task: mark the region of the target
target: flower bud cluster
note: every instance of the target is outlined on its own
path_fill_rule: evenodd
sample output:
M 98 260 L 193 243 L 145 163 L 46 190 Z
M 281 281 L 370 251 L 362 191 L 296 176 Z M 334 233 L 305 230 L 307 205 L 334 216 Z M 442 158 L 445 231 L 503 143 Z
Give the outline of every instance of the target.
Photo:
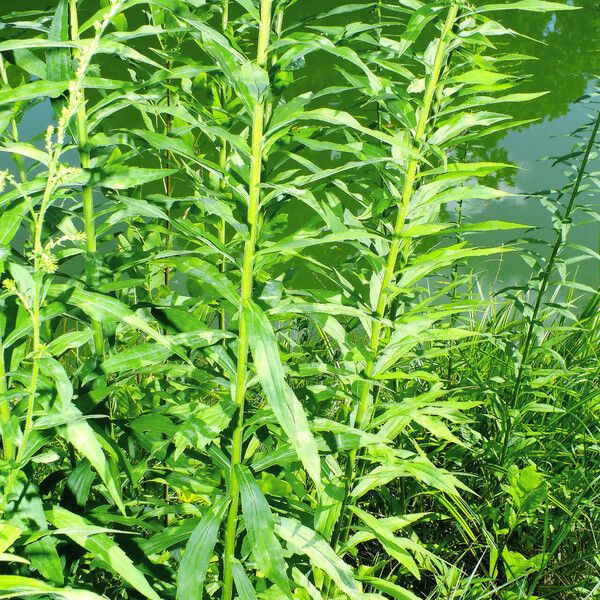
M 68 90 L 68 100 L 65 106 L 63 106 L 56 128 L 56 146 L 61 149 L 64 144 L 65 133 L 68 125 L 80 106 L 84 102 L 83 85 L 83 81 L 92 59 L 98 49 L 101 37 L 104 31 L 121 7 L 122 0 L 111 0 L 109 9 L 101 20 L 94 23 L 95 35 L 82 50 L 78 58 L 78 66 L 73 80 L 69 83 Z M 49 128 L 47 134 L 46 140 L 48 149 L 48 139 L 51 140 L 55 130 Z
M 79 232 L 72 234 L 66 234 L 57 238 L 49 240 L 43 248 L 36 252 L 35 250 L 30 253 L 29 257 L 36 266 L 37 269 L 51 274 L 55 272 L 58 268 L 58 262 L 56 256 L 52 253 L 53 249 L 68 241 L 78 242 L 85 241 L 87 235 L 83 232 Z

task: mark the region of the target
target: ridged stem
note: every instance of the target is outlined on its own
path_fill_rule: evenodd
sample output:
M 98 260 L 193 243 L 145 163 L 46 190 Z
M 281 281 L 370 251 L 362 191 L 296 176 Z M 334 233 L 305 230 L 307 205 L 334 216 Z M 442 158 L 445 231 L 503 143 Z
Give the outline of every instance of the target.
M 376 305 L 376 319 L 373 325 L 369 346 L 370 355 L 365 369 L 367 377 L 371 377 L 374 364 L 379 347 L 383 319 L 386 311 L 389 295 L 389 287 L 394 277 L 399 254 L 406 243 L 403 234 L 409 203 L 413 194 L 420 163 L 417 158 L 412 158 L 409 163 L 403 187 L 389 253 Z M 458 8 L 454 3 L 449 10 L 438 42 L 432 70 L 426 86 L 423 102 L 419 114 L 414 140 L 414 149 L 420 151 L 429 118 L 434 95 L 438 84 L 448 42 L 448 37 L 456 20 Z M 361 429 L 367 424 L 369 417 L 369 398 L 371 386 L 367 380 L 363 385 L 356 417 L 356 426 Z
M 239 485 L 235 472 L 235 466 L 241 463 L 244 422 L 244 416 L 248 355 L 248 335 L 245 306 L 252 296 L 254 264 L 258 226 L 264 128 L 265 100 L 257 100 L 252 113 L 252 135 L 247 220 L 249 228 L 249 236 L 245 243 L 242 267 L 239 321 L 238 357 L 235 384 L 235 402 L 237 406 L 237 423 L 233 434 L 231 460 L 230 483 L 230 504 L 226 527 L 224 546 L 224 559 L 222 600 L 231 600 L 233 591 L 232 563 L 235 557 L 236 534 L 239 508 Z M 261 68 L 265 67 L 270 34 L 272 0 L 261 0 L 259 31 L 256 62 Z
M 27 308 L 31 318 L 32 326 L 32 360 L 31 377 L 28 394 L 24 428 L 22 437 L 17 449 L 15 460 L 17 465 L 22 461 L 33 426 L 33 420 L 40 367 L 39 363 L 41 346 L 40 339 L 40 314 L 41 292 L 43 274 L 40 268 L 40 257 L 43 251 L 41 240 L 45 212 L 49 203 L 54 190 L 55 180 L 54 176 L 57 168 L 57 154 L 52 159 L 49 168 L 49 173 L 39 212 L 35 220 L 34 241 L 34 292 L 31 307 Z M 20 470 L 19 468 L 13 468 L 8 476 L 0 509 L 0 515 L 4 513 L 8 500 Z
M 10 402 L 7 398 L 3 398 L 0 402 L 0 418 L 2 425 L 2 434 L 3 456 L 5 460 L 12 460 L 14 457 L 14 446 L 11 441 L 7 430 L 11 415 L 11 409 Z M 0 393 L 4 393 L 8 391 L 4 351 L 4 345 L 0 343 Z M 20 175 L 21 183 L 25 178 L 25 172 L 23 158 L 15 153 L 12 157 L 16 165 Z M 0 76 L 4 85 L 8 87 L 9 83 L 3 57 L 0 53 Z M 10 121 L 11 125 L 11 131 L 14 142 L 18 142 L 18 128 L 15 118 L 11 117 Z
M 83 212 L 84 229 L 86 236 L 86 250 L 89 258 L 93 257 L 97 250 L 97 244 L 92 186 L 84 185 L 82 190 Z M 90 158 L 87 122 L 87 113 L 85 105 L 85 97 L 77 108 L 75 117 L 81 167 L 86 170 L 90 168 L 91 162 Z M 70 37 L 73 42 L 79 42 L 79 30 L 76 0 L 69 0 Z M 95 352 L 102 357 L 104 353 L 104 341 L 102 327 L 98 321 L 92 320 L 93 339 Z M 93 285 L 92 274 L 87 272 L 88 285 Z M 75 47 L 74 52 L 75 59 L 79 57 L 79 50 Z M 84 89 L 81 94 L 85 95 Z
M 228 156 L 227 140 L 222 139 L 219 153 L 219 166 L 222 172 L 218 188 L 222 192 L 225 188 L 225 179 L 224 172 L 227 164 Z M 229 24 L 229 0 L 223 0 L 221 28 L 223 34 L 226 34 Z M 218 239 L 224 247 L 226 243 L 226 224 L 225 219 L 221 218 L 218 227 Z M 224 110 L 227 100 L 227 91 L 225 85 L 222 85 L 219 90 L 221 106 Z M 226 330 L 225 308 L 219 309 L 219 325 L 221 330 Z M 219 264 L 220 272 L 224 273 L 226 269 L 226 262 L 224 257 Z
M 376 319 L 373 325 L 369 343 L 369 355 L 365 367 L 366 380 L 362 386 L 354 424 L 357 428 L 364 430 L 370 421 L 371 405 L 371 385 L 369 381 L 372 375 L 379 348 L 383 320 L 388 304 L 390 286 L 394 277 L 400 252 L 404 250 L 405 241 L 403 237 L 403 232 L 406 222 L 409 203 L 413 195 L 420 163 L 418 158 L 411 158 L 408 164 L 406 176 L 402 189 L 392 240 L 376 305 Z M 459 13 L 457 4 L 451 4 L 438 40 L 435 56 L 430 75 L 427 81 L 422 104 L 418 116 L 417 125 L 414 137 L 414 150 L 421 151 L 434 97 L 444 63 L 449 36 Z M 346 470 L 347 486 L 351 486 L 356 476 L 357 449 L 350 452 Z M 340 535 L 344 520 L 343 512 L 332 541 L 336 543 Z M 350 493 L 347 488 L 346 496 Z

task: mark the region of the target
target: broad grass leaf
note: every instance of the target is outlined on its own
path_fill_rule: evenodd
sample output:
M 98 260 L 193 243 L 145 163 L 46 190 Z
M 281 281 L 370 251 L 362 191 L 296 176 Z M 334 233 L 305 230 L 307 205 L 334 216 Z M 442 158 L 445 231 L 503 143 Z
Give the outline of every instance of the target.
M 184 156 L 193 158 L 197 154 L 192 146 L 187 143 L 183 139 L 156 132 L 137 129 L 127 130 L 125 131 L 129 134 L 138 136 L 147 142 L 152 149 L 157 150 L 167 150 Z
M 171 348 L 150 342 L 144 343 L 117 353 L 105 360 L 102 364 L 102 368 L 106 374 L 121 372 L 135 371 L 153 365 L 162 363 L 168 359 L 171 353 Z
M 47 51 L 46 64 L 46 71 L 48 79 L 55 81 L 67 81 L 71 79 L 71 53 L 69 48 L 51 48 Z M 54 41 L 69 41 L 68 24 L 68 7 L 67 0 L 60 0 L 55 10 L 49 32 L 49 38 Z
M 298 569 L 295 566 L 292 570 L 292 576 L 295 582 L 307 591 L 309 596 L 313 600 L 323 600 L 323 597 L 319 590 L 316 587 L 303 572 Z
M 239 307 L 240 303 L 238 291 L 231 281 L 211 263 L 192 257 L 178 257 L 169 259 L 168 263 L 171 264 L 187 275 L 195 278 L 211 287 L 218 295 L 218 297 L 222 297 L 229 301 L 234 307 Z
M 19 563 L 29 565 L 32 563 L 28 560 L 15 554 L 9 553 L 0 553 L 0 562 Z
M 203 597 L 204 583 L 210 560 L 216 543 L 221 522 L 229 500 L 221 499 L 215 502 L 207 511 L 193 531 L 186 545 L 183 556 L 177 574 L 177 591 L 176 596 L 177 600 L 196 600 Z
M 314 510 L 314 526 L 316 531 L 325 539 L 330 539 L 336 525 L 341 517 L 342 510 L 346 496 L 345 487 L 344 483 L 337 477 L 330 476 L 321 493 L 318 499 L 318 503 Z
M 248 13 L 257 23 L 260 22 L 260 13 L 253 0 L 236 0 Z
M 98 45 L 96 53 L 101 53 L 114 54 L 124 59 L 147 64 L 158 69 L 162 68 L 160 64 L 141 53 L 130 46 L 116 41 L 107 37 L 102 37 Z M 87 40 L 83 40 L 79 43 L 84 49 L 88 43 Z
M 402 460 L 394 464 L 382 464 L 361 477 L 350 494 L 357 500 L 369 491 L 383 486 L 397 478 L 411 476 L 424 485 L 438 490 L 453 496 L 459 496 L 458 488 L 469 490 L 459 479 L 447 471 L 437 467 L 426 458 L 421 456 Z
M 421 600 L 415 594 L 405 588 L 390 581 L 375 577 L 369 577 L 362 577 L 361 581 L 394 598 L 397 600 Z
M 396 152 L 394 156 L 396 160 L 419 156 L 414 150 L 403 138 L 390 135 L 364 126 L 353 116 L 347 112 L 343 111 L 326 108 L 321 108 L 310 110 L 300 110 L 296 113 L 292 115 L 288 115 L 286 120 L 280 120 L 276 127 L 267 132 L 267 137 L 273 135 L 277 129 L 295 124 L 300 121 L 316 121 L 323 122 L 329 125 L 336 125 L 352 129 L 360 133 L 374 138 L 394 147 Z
M 23 532 L 21 528 L 9 523 L 5 522 L 0 524 L 0 552 L 4 552 L 10 548 L 16 540 L 20 537 Z
M 248 325 L 249 344 L 253 357 L 257 375 L 269 404 L 274 414 L 308 473 L 318 487 L 321 488 L 321 466 L 316 441 L 310 430 L 307 417 L 301 404 L 285 380 L 285 374 L 274 332 L 266 315 L 254 302 L 248 301 L 243 307 Z
M 159 596 L 152 588 L 145 577 L 123 550 L 108 535 L 96 533 L 96 528 L 83 518 L 61 507 L 56 506 L 47 513 L 47 518 L 55 527 L 65 530 L 66 535 L 96 558 L 103 562 L 119 577 L 145 597 L 151 600 L 160 600 Z
M 335 552 L 327 542 L 311 529 L 303 525 L 297 520 L 281 516 L 277 521 L 275 529 L 277 535 L 286 541 L 291 550 L 298 553 L 307 555 L 314 566 L 324 571 L 335 582 L 339 589 L 353 599 L 359 600 L 361 593 L 360 588 L 353 575 L 352 570 Z
M 417 521 L 429 515 L 431 513 L 415 513 L 402 516 L 383 517 L 377 520 L 388 530 L 393 533 L 399 530 L 409 527 Z M 340 550 L 340 554 L 345 554 L 351 548 L 356 548 L 357 545 L 371 540 L 377 539 L 377 535 L 372 530 L 362 529 L 353 534 Z
M 76 501 L 80 506 L 84 507 L 87 501 L 95 476 L 90 464 L 88 460 L 81 460 L 72 471 L 67 478 L 67 487 L 72 493 Z
M 51 48 L 72 48 L 75 44 L 71 42 L 54 40 L 40 38 L 18 39 L 16 38 L 0 42 L 0 52 L 11 51 L 22 49 L 38 49 L 42 48 L 46 49 Z
M 65 333 L 54 339 L 46 346 L 46 351 L 53 356 L 59 356 L 68 350 L 78 348 L 86 344 L 91 340 L 93 333 L 91 329 L 87 328 L 79 331 L 73 331 Z
M 159 554 L 165 550 L 173 546 L 182 544 L 188 541 L 193 531 L 201 520 L 198 518 L 185 519 L 181 524 L 171 524 L 171 526 L 156 533 L 147 539 L 140 540 L 139 545 L 142 550 L 148 555 L 155 554 Z
M 143 319 L 137 315 L 124 303 L 112 297 L 83 289 L 79 287 L 62 284 L 52 284 L 49 288 L 50 295 L 58 296 L 62 301 L 76 306 L 96 321 L 120 321 L 144 332 L 161 344 L 169 346 L 169 340 L 155 329 Z
M 291 599 L 292 595 L 287 574 L 287 567 L 283 555 L 283 551 L 274 531 L 275 522 L 268 503 L 248 468 L 236 464 L 235 473 L 239 483 L 243 515 L 255 562 L 259 569 Z
M 177 430 L 173 438 L 175 446 L 174 458 L 177 459 L 182 455 L 186 448 L 191 447 L 197 450 L 203 450 L 207 446 L 228 426 L 237 406 L 230 400 L 224 398 L 219 402 L 210 406 L 201 406 L 197 412 L 189 416 Z
M 129 216 L 132 214 L 155 219 L 157 218 L 169 221 L 169 217 L 165 212 L 155 205 L 144 200 L 129 197 L 117 194 L 116 199 L 125 206 L 125 216 Z M 114 214 L 106 221 L 112 225 L 115 221 Z
M 31 159 L 41 164 L 47 165 L 49 160 L 48 154 L 44 151 L 37 148 L 32 144 L 21 142 L 5 142 L 0 148 L 0 152 L 20 155 Z
M 236 85 L 239 92 L 248 106 L 252 106 L 256 103 L 260 103 L 266 91 L 269 89 L 269 80 L 268 73 L 254 62 L 246 61 L 241 66 L 237 74 L 236 81 Z

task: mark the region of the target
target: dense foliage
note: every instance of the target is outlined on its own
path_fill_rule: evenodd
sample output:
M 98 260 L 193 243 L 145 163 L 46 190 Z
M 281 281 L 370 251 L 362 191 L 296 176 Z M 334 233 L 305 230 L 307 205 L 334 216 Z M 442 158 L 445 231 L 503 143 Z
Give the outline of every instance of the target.
M 599 120 L 596 96 L 586 96 L 591 123 L 573 134 L 580 140 L 569 155 L 555 159 L 557 169 L 567 169 L 564 189 L 536 192 L 526 201 L 543 203 L 553 215 L 554 231 L 546 237 L 525 223 L 473 220 L 467 208 L 477 201 L 500 202 L 512 192 L 493 186 L 508 164 L 479 161 L 481 139 L 523 124 L 505 115 L 508 104 L 527 102 L 545 93 L 520 93 L 529 58 L 511 50 L 511 40 L 520 35 L 501 23 L 505 11 L 570 11 L 569 4 L 527 0 L 505 3 L 405 0 L 330 4 L 314 15 L 295 0 L 54 0 L 49 7 L 3 2 L 0 30 L 0 150 L 11 165 L 0 173 L 0 258 L 3 272 L 0 323 L 0 414 L 2 429 L 0 552 L 0 596 L 78 599 L 366 599 L 596 598 L 600 590 L 600 555 L 596 529 L 600 516 L 598 289 L 576 277 L 580 261 L 600 258 L 595 250 L 569 243 L 572 223 L 600 220 L 591 200 L 600 183 L 593 168 Z M 531 278 L 520 286 L 487 293 L 472 261 L 518 251 L 531 267 Z M 36 131 L 36 110 L 51 105 L 54 118 Z M 500 231 L 512 233 L 512 242 L 495 246 L 485 240 Z

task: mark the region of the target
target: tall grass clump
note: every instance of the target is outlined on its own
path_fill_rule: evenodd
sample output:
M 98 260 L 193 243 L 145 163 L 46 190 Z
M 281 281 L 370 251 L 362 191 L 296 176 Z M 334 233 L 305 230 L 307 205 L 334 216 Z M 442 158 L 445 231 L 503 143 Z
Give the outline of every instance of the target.
M 543 94 L 518 92 L 528 57 L 510 51 L 514 31 L 501 24 L 503 11 L 571 11 L 570 5 L 533 0 L 489 5 L 456 0 L 336 4 L 315 15 L 293 0 L 119 0 L 101 1 L 54 0 L 46 5 L 3 6 L 0 34 L 0 253 L 3 292 L 0 325 L 0 411 L 3 457 L 0 467 L 0 593 L 1 597 L 232 599 L 593 598 L 600 586 L 595 525 L 598 518 L 598 290 L 576 277 L 580 260 L 597 260 L 597 250 L 573 245 L 568 232 L 574 222 L 599 218 L 590 196 L 599 185 L 595 165 L 599 120 L 595 95 L 587 98 L 592 123 L 575 133 L 582 142 L 555 163 L 568 167 L 570 178 L 562 190 L 528 191 L 552 211 L 554 230 L 547 244 L 533 227 L 510 220 L 473 222 L 467 208 L 474 202 L 500 201 L 512 193 L 489 184 L 492 175 L 515 165 L 475 160 L 472 150 L 489 135 L 527 124 L 507 116 L 509 104 L 528 102 Z M 484 294 L 473 260 L 520 252 L 533 271 L 525 285 Z M 484 242 L 507 230 L 519 238 L 502 245 Z

